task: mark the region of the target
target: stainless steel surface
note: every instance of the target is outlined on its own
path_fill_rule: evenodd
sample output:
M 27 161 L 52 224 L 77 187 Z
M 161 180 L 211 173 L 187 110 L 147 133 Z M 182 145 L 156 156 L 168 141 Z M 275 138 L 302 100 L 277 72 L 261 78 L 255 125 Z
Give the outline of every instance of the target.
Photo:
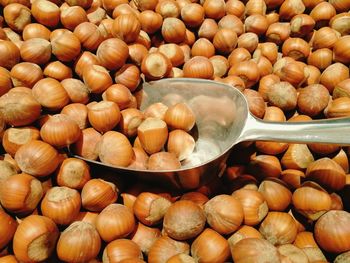
M 149 105 L 156 102 L 162 102 L 167 105 L 174 104 L 181 101 L 187 103 L 192 109 L 196 116 L 196 123 L 198 134 L 195 151 L 190 158 L 184 161 L 181 169 L 174 171 L 159 171 L 137 170 L 120 167 L 115 167 L 97 162 L 84 159 L 89 162 L 111 168 L 117 172 L 127 175 L 136 175 L 148 179 L 167 182 L 181 189 L 192 189 L 198 187 L 204 182 L 223 171 L 230 149 L 239 142 L 250 140 L 265 140 L 306 143 L 317 142 L 350 145 L 350 118 L 324 120 L 300 123 L 290 123 L 266 122 L 257 119 L 250 114 L 246 99 L 240 91 L 227 85 L 212 81 L 181 78 L 183 79 L 166 79 L 144 84 L 141 110 L 145 109 Z
M 350 140 L 349 134 L 350 130 L 350 118 L 340 118 L 334 119 L 316 120 L 309 122 L 268 122 L 260 120 L 249 114 L 246 124 L 239 139 L 240 141 L 257 140 L 280 141 L 286 142 L 307 143 L 324 143 L 342 145 L 350 145 Z

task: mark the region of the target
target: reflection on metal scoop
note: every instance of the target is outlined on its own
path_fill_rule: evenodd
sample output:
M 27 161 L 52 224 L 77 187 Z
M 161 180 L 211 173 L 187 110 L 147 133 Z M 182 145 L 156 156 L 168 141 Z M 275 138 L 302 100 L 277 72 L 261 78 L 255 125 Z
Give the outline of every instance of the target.
M 222 83 L 206 80 L 180 78 L 176 79 L 165 79 L 143 84 L 143 95 L 141 105 L 141 110 L 154 103 L 161 102 L 168 106 L 180 102 L 184 102 L 191 107 L 196 116 L 196 124 L 198 131 L 198 137 L 195 151 L 190 158 L 184 161 L 182 168 L 178 170 L 166 171 L 137 170 L 109 165 L 75 156 L 88 162 L 111 168 L 121 174 L 139 176 L 143 178 L 167 182 L 181 189 L 192 189 L 198 187 L 212 177 L 217 176 L 224 167 L 231 148 L 239 142 L 251 140 L 260 140 L 302 143 L 328 143 L 346 145 L 350 145 L 350 118 L 334 119 L 297 123 L 275 122 L 267 122 L 257 119 L 250 114 L 246 99 L 240 91 Z

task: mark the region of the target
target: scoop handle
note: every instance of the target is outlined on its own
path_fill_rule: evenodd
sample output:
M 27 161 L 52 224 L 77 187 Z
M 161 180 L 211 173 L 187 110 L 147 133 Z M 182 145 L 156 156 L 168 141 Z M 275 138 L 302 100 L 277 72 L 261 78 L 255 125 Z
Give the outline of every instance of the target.
M 246 124 L 240 136 L 239 141 L 261 140 L 266 141 L 275 141 L 299 143 L 321 143 L 345 145 L 350 145 L 350 118 L 338 118 L 334 119 L 318 120 L 307 122 L 267 122 L 256 118 L 249 113 Z

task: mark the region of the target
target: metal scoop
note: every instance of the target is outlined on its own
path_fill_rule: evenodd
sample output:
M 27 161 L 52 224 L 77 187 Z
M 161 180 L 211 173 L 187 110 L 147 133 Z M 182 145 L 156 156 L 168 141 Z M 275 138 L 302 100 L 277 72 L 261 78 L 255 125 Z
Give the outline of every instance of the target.
M 232 147 L 239 142 L 255 140 L 278 141 L 300 143 L 324 143 L 350 145 L 350 118 L 320 120 L 309 122 L 294 123 L 282 122 L 267 122 L 256 118 L 249 112 L 247 102 L 244 96 L 239 90 L 227 85 L 212 81 L 206 80 L 179 78 L 181 79 L 165 79 L 143 84 L 143 93 L 141 105 L 141 111 L 152 103 L 161 102 L 168 106 L 180 102 L 184 102 L 191 107 L 196 116 L 196 125 L 198 136 L 194 153 L 182 163 L 182 168 L 178 170 L 164 171 L 137 170 L 107 165 L 100 162 L 84 159 L 85 161 L 114 169 L 117 173 L 125 175 L 136 175 L 147 179 L 168 182 L 181 189 L 192 189 L 198 187 L 209 179 L 220 174 L 224 169 L 227 158 Z

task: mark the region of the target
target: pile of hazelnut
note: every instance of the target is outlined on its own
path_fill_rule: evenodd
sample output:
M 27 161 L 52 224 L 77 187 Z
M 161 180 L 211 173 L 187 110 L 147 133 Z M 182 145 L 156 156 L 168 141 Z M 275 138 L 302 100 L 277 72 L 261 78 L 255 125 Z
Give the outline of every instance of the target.
M 146 81 L 180 77 L 208 79 L 226 84 L 240 90 L 246 97 L 252 114 L 267 121 L 292 122 L 350 116 L 350 0 L 342 0 L 32 0 L 0 0 L 0 136 L 4 153 L 0 161 L 0 263 L 24 262 L 183 263 L 227 262 L 244 263 L 303 263 L 350 262 L 350 201 L 349 148 L 336 145 L 274 142 L 244 142 L 233 149 L 222 177 L 213 174 L 213 180 L 203 185 L 191 181 L 189 189 L 170 189 L 155 182 L 146 182 L 97 168 L 81 159 L 67 156 L 67 149 L 84 158 L 115 166 L 143 170 L 176 170 L 193 153 L 196 142 L 192 130 L 196 122 L 193 111 L 184 101 L 172 104 L 154 103 L 141 112 L 142 83 Z

